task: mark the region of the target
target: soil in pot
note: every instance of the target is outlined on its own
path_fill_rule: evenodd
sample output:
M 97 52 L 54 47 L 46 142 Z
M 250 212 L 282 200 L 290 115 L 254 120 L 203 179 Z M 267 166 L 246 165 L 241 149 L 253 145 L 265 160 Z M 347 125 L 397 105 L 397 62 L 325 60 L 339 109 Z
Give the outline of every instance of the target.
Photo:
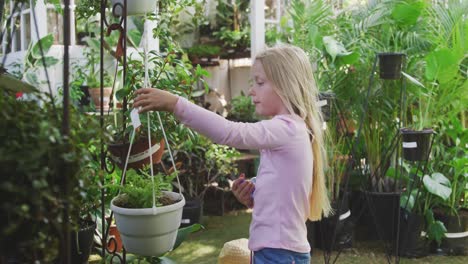
M 416 131 L 404 128 L 400 132 L 402 136 L 403 156 L 406 160 L 413 161 L 425 161 L 428 157 L 430 146 L 431 135 L 435 132 L 431 129 L 425 129 L 421 131 Z

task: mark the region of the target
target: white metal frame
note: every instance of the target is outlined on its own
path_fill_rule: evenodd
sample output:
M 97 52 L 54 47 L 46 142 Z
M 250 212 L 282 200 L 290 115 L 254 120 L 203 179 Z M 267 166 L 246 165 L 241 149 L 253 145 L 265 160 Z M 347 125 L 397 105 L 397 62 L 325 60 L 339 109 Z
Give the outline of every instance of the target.
M 43 0 L 37 0 L 35 5 L 32 4 L 32 0 L 29 1 L 29 6 L 14 14 L 10 26 L 10 35 L 15 29 L 15 33 L 12 38 L 10 53 L 23 52 L 27 50 L 28 46 L 26 31 L 26 15 L 29 15 L 30 23 L 29 22 L 30 32 L 29 41 L 34 42 L 48 34 L 48 20 L 47 11 L 56 8 L 51 4 L 45 4 Z M 70 0 L 70 8 L 71 12 L 70 16 L 71 20 L 70 30 L 71 36 L 71 42 L 73 46 L 76 43 L 75 28 L 75 16 L 74 11 L 76 6 L 74 0 Z M 20 28 L 14 29 L 15 22 L 18 16 L 20 16 Z M 4 43 L 2 43 L 3 54 L 7 53 L 6 52 L 7 39 L 4 39 Z M 10 0 L 10 10 L 12 10 L 14 6 L 14 0 Z M 17 34 L 21 34 L 19 44 L 16 38 Z M 37 28 L 34 21 L 34 15 L 36 16 Z M 31 6 L 33 6 L 35 12 L 31 12 Z

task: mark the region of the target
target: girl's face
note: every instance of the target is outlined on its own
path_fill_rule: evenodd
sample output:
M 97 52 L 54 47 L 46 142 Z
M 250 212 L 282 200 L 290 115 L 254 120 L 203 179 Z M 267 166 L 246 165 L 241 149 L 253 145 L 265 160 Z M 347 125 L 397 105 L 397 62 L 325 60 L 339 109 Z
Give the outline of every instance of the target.
M 274 84 L 267 79 L 264 70 L 263 66 L 261 62 L 256 60 L 252 67 L 252 73 L 253 83 L 249 91 L 249 93 L 256 108 L 256 114 L 264 116 L 273 116 L 281 114 L 288 114 L 287 110 L 280 98 L 273 88 Z

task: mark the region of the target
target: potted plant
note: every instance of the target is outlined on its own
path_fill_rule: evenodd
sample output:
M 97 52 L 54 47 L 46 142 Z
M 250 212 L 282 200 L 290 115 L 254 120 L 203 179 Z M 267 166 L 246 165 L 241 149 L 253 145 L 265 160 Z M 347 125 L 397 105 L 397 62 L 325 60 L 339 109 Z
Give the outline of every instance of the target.
M 200 223 L 201 217 L 204 213 L 210 215 L 223 215 L 226 207 L 230 204 L 228 198 L 230 192 L 228 179 L 232 176 L 237 177 L 237 169 L 234 159 L 239 156 L 239 152 L 233 148 L 216 144 L 204 137 L 184 127 L 179 130 L 179 139 L 174 141 L 174 158 L 180 166 L 180 188 L 184 194 L 188 202 L 187 208 L 184 208 L 184 216 L 183 221 L 187 224 Z M 168 164 L 163 167 L 173 166 L 171 162 L 166 160 L 161 164 Z M 169 169 L 166 173 L 170 173 Z
M 188 55 L 193 65 L 199 64 L 205 66 L 215 66 L 219 65 L 219 57 L 221 52 L 221 48 L 218 46 L 211 45 L 207 44 L 202 44 L 191 47 L 187 51 Z
M 149 76 L 150 85 L 157 88 L 170 91 L 179 95 L 189 96 L 192 92 L 194 84 L 203 76 L 207 75 L 207 72 L 198 67 L 192 72 L 191 67 L 186 58 L 178 59 L 176 50 L 172 49 L 164 56 L 155 52 L 151 52 L 148 59 L 150 68 L 148 72 Z M 160 163 L 163 154 L 165 143 L 163 139 L 162 128 L 155 113 L 140 116 L 141 121 L 144 128 L 140 130 L 136 133 L 131 155 L 128 162 L 129 168 L 140 168 L 150 161 L 149 156 L 148 136 L 146 128 L 150 127 L 153 160 L 153 164 Z M 114 122 L 112 133 L 113 137 L 111 141 L 108 145 L 108 149 L 111 154 L 111 158 L 119 167 L 123 168 L 129 147 L 133 129 L 129 118 L 131 109 L 123 109 L 115 114 L 126 118 L 118 118 L 123 121 L 119 124 Z M 137 89 L 142 88 L 144 76 L 141 70 L 144 67 L 142 61 L 138 59 L 131 58 L 128 62 L 128 68 L 127 79 L 124 87 L 116 92 L 116 98 L 123 103 L 125 98 L 129 103 L 134 99 L 134 93 Z M 173 115 L 166 113 L 160 113 L 164 128 L 168 135 L 176 128 L 177 123 Z
M 88 261 L 94 241 L 94 235 L 97 225 L 96 220 L 94 217 L 98 212 L 97 208 L 100 204 L 101 192 L 99 185 L 100 180 L 99 175 L 101 173 L 98 161 L 90 161 L 83 169 L 80 176 L 82 187 L 87 191 L 77 190 L 73 193 L 73 196 L 79 206 L 75 210 L 71 212 L 71 223 L 76 225 L 74 230 L 70 234 L 70 254 L 71 263 L 81 264 Z
M 334 213 L 332 216 L 325 218 L 318 222 L 308 222 L 308 231 L 314 235 L 309 235 L 310 240 L 315 240 L 312 242 L 314 246 L 325 250 L 328 252 L 332 250 L 338 250 L 352 247 L 353 241 L 353 231 L 351 219 L 351 210 L 349 204 L 349 192 L 343 191 L 343 183 L 346 177 L 350 176 L 345 174 L 349 161 L 349 157 L 344 153 L 348 153 L 346 142 L 346 137 L 339 134 L 333 126 L 334 122 L 330 122 L 326 129 L 327 130 L 325 142 L 326 146 L 328 164 L 325 170 L 327 182 L 327 189 L 329 193 L 329 197 Z M 316 228 L 312 231 L 314 224 Z
M 145 256 L 160 256 L 173 248 L 181 221 L 182 213 L 182 209 L 185 203 L 184 197 L 178 193 L 172 192 L 172 181 L 176 175 L 166 175 L 159 173 L 152 177 L 140 169 L 141 176 L 134 170 L 129 170 L 126 174 L 126 184 L 122 186 L 120 194 L 111 200 L 111 209 L 114 213 L 117 226 L 121 236 L 125 248 L 128 252 Z

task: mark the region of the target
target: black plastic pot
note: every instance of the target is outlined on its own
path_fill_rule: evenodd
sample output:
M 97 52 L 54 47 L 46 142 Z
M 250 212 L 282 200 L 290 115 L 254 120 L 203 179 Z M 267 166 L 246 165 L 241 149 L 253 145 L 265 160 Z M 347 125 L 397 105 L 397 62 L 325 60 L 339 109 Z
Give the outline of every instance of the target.
M 326 122 L 328 122 L 331 118 L 332 105 L 334 100 L 336 97 L 335 93 L 329 92 L 320 92 L 319 95 L 319 99 L 318 103 L 320 107 L 322 114 L 323 120 Z
M 396 237 L 398 221 L 398 215 L 400 208 L 400 193 L 386 193 L 363 191 L 364 196 L 362 200 L 366 208 L 362 214 L 361 219 L 365 227 L 363 237 L 366 240 L 372 240 L 395 241 Z
M 379 60 L 380 78 L 383 79 L 391 80 L 400 79 L 401 75 L 401 71 L 403 58 L 406 55 L 402 53 L 378 53 Z
M 223 216 L 225 211 L 224 204 L 224 195 L 225 191 L 222 189 L 218 187 L 214 186 L 209 186 L 206 191 L 203 200 L 203 214 L 206 215 Z
M 405 128 L 400 129 L 400 133 L 402 136 L 403 156 L 406 160 L 413 161 L 425 161 L 428 157 L 430 147 L 430 143 L 431 135 L 435 132 L 431 129 L 425 129 L 421 131 L 416 131 Z
M 402 209 L 400 211 L 400 228 L 398 250 L 398 255 L 403 257 L 414 258 L 427 256 L 429 251 L 429 245 L 426 238 L 422 237 L 421 233 L 424 229 L 425 219 L 424 221 L 424 216 L 416 214 L 410 213 Z M 396 245 L 392 246 L 395 250 Z
M 338 202 L 332 203 L 332 206 L 336 214 L 315 223 L 314 242 L 314 247 L 322 249 L 326 251 L 338 250 L 347 248 L 351 248 L 353 244 L 354 232 L 353 224 L 350 217 L 351 213 L 349 206 L 348 199 L 348 195 L 347 195 L 340 211 L 338 211 Z M 336 235 L 333 242 L 334 233 Z M 341 197 L 338 201 L 341 202 Z
M 96 223 L 87 221 L 86 221 L 81 224 L 80 230 L 77 232 L 72 232 L 70 238 L 70 258 L 72 264 L 80 264 L 87 263 L 91 252 L 94 239 L 94 232 L 96 228 Z
M 446 215 L 439 212 L 434 212 L 434 216 L 436 220 L 443 222 L 447 230 L 447 232 L 444 237 L 440 246 L 433 244 L 432 251 L 437 254 L 444 255 L 451 255 L 464 256 L 468 255 L 468 210 L 463 209 L 458 212 L 460 217 Z
M 186 200 L 186 203 L 183 208 L 182 218 L 180 227 L 186 227 L 196 223 L 201 223 L 202 213 L 202 209 L 203 207 L 201 201 L 198 199 L 195 199 L 191 200 Z

